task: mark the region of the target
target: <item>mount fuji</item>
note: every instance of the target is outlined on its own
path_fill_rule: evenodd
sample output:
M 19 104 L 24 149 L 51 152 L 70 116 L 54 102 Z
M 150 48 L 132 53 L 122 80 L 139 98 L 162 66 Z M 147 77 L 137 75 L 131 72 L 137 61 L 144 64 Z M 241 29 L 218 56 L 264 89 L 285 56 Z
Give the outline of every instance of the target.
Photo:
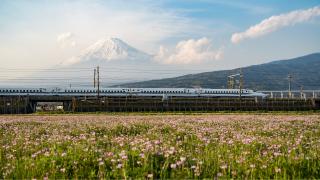
M 129 45 L 120 39 L 116 38 L 104 38 L 92 44 L 82 51 L 78 55 L 63 61 L 61 63 L 46 70 L 37 71 L 27 77 L 29 79 L 27 84 L 19 84 L 19 86 L 29 86 L 52 87 L 92 87 L 94 76 L 94 68 L 99 67 L 101 87 L 105 87 L 129 83 L 149 80 L 163 78 L 167 78 L 185 74 L 183 68 L 181 71 L 177 71 L 176 67 L 162 64 L 154 60 L 154 56 L 139 50 Z M 8 81 L 8 84 L 13 83 Z
M 152 56 L 133 47 L 129 45 L 120 39 L 116 38 L 106 38 L 98 41 L 83 51 L 79 56 L 73 57 L 61 63 L 62 66 L 79 65 L 83 64 L 86 65 L 91 64 L 102 65 L 106 63 L 110 65 L 110 64 L 125 63 L 147 63 L 152 60 Z

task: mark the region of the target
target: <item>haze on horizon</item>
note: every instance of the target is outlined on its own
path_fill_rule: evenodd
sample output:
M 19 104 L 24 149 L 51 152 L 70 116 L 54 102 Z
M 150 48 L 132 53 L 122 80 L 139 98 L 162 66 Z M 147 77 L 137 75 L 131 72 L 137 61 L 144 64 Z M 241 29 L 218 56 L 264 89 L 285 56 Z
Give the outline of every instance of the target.
M 316 0 L 302 1 L 298 0 L 270 1 L 262 1 L 254 0 L 242 1 L 232 0 L 228 1 L 216 0 L 182 0 L 174 1 L 164 0 L 160 1 L 142 0 L 129 1 L 121 0 L 112 0 L 108 1 L 96 0 L 89 1 L 83 0 L 75 1 L 63 0 L 51 1 L 47 0 L 43 1 L 3 0 L 0 6 L 0 56 L 1 68 L 50 68 L 67 61 L 71 58 L 78 56 L 91 46 L 100 40 L 109 37 L 118 38 L 141 51 L 152 56 L 159 65 L 163 65 L 178 69 L 185 68 L 200 72 L 233 68 L 266 62 L 279 59 L 286 59 L 320 51 L 320 1 Z

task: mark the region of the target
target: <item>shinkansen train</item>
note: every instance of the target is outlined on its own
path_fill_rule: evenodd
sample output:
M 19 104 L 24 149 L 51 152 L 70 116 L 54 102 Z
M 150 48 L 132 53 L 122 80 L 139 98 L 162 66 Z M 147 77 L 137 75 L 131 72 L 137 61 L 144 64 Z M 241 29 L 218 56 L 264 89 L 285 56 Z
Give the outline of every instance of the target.
M 267 95 L 263 93 L 256 92 L 252 90 L 248 89 L 217 89 L 183 88 L 102 88 L 98 91 L 100 96 L 148 96 L 153 97 L 157 96 L 166 97 L 212 97 L 239 97 L 241 94 L 241 97 L 251 97 L 265 98 Z M 97 89 L 91 88 L 0 88 L 0 96 L 85 96 L 97 96 Z

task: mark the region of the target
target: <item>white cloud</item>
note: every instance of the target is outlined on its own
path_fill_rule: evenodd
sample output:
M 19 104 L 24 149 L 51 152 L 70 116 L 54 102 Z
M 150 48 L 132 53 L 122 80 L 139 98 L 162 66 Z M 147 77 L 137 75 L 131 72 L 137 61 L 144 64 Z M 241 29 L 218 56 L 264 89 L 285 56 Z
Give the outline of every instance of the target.
M 258 24 L 250 27 L 250 28 L 243 32 L 238 33 L 234 33 L 231 38 L 232 43 L 238 43 L 243 40 L 249 38 L 254 38 L 262 36 L 275 31 L 279 29 L 287 26 L 294 25 L 298 23 L 305 22 L 313 18 L 313 17 L 320 16 L 320 7 L 314 7 L 309 9 L 292 11 L 288 13 L 275 16 L 272 16 L 262 21 Z
M 77 44 L 76 43 L 74 39 L 75 35 L 73 33 L 69 32 L 64 32 L 66 33 L 59 34 L 57 37 L 57 41 L 61 46 L 62 47 L 70 46 L 73 47 Z
M 180 41 L 172 51 L 168 49 L 161 46 L 159 51 L 157 55 L 155 56 L 155 60 L 161 63 L 168 64 L 198 64 L 202 63 L 206 61 L 222 59 L 223 53 L 222 49 L 217 50 L 213 50 L 210 40 L 204 37 L 205 38 L 197 39 L 199 40 L 192 39 L 184 41 Z

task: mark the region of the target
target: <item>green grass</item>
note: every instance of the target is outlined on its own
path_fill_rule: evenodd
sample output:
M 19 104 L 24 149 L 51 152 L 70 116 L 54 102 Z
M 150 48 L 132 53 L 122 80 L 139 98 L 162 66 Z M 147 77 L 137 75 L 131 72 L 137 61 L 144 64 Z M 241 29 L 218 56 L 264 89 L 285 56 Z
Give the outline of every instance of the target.
M 212 178 L 285 179 L 320 178 L 320 116 L 316 114 L 310 115 L 282 114 L 278 115 L 268 114 L 234 114 L 227 115 L 211 114 L 176 115 L 168 114 L 168 116 L 156 115 L 145 116 L 144 114 L 108 116 L 101 114 L 94 116 L 79 115 L 29 116 L 0 116 L 0 179 L 49 178 L 104 178 L 108 179 L 147 178 L 161 179 L 176 178 Z

